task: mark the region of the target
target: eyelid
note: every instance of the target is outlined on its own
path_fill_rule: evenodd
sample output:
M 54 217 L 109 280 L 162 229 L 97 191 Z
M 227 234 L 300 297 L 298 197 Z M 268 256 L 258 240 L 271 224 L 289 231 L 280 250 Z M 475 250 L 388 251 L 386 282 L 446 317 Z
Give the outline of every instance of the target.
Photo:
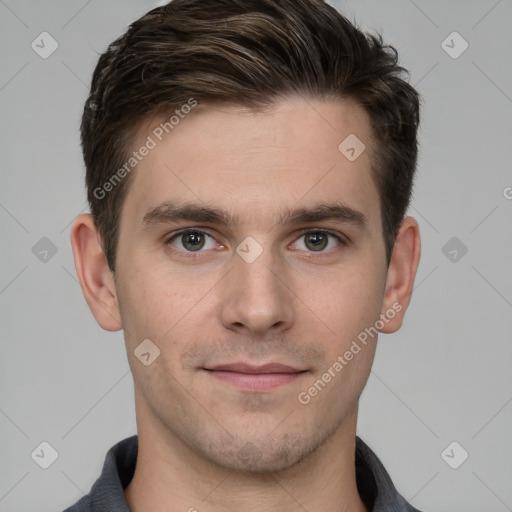
M 339 242 L 350 243 L 350 239 L 342 233 L 336 232 L 329 229 L 323 228 L 312 227 L 308 228 L 303 228 L 294 234 L 295 236 L 299 237 L 307 233 L 326 233 L 334 237 L 339 239 Z M 210 234 L 208 231 L 209 228 L 197 227 L 193 227 L 189 228 L 184 228 L 177 231 L 173 233 L 166 237 L 166 244 L 172 240 L 176 237 L 183 234 L 191 232 L 198 232 L 206 235 L 215 239 L 214 235 Z
M 207 231 L 207 228 L 201 227 L 186 227 L 188 228 L 183 228 L 166 235 L 167 240 L 170 240 L 174 238 L 179 235 L 191 232 L 196 232 L 203 233 L 209 236 L 213 236 Z
M 327 234 L 333 237 L 338 241 L 340 245 L 345 246 L 349 245 L 351 241 L 347 236 L 342 233 L 332 231 L 328 229 L 316 227 L 311 227 L 307 228 L 303 228 L 294 233 L 294 238 L 293 243 L 306 234 L 313 233 L 318 233 Z M 175 238 L 188 233 L 199 233 L 211 238 L 222 248 L 224 247 L 221 243 L 217 241 L 215 237 L 206 230 L 209 228 L 195 227 L 187 227 L 174 232 L 165 239 L 165 245 L 172 245 L 170 244 Z M 206 250 L 192 251 L 185 251 L 175 248 L 174 250 L 189 257 L 197 257 L 206 252 Z M 315 256 L 315 251 L 308 251 L 314 256 L 318 257 L 329 253 L 331 251 L 319 251 Z
M 342 233 L 330 230 L 331 229 L 311 227 L 313 228 L 305 228 L 301 229 L 298 233 L 299 237 L 307 233 L 323 233 L 328 234 L 338 239 L 342 243 L 346 244 L 350 243 L 350 239 Z
M 197 233 L 202 234 L 216 241 L 216 243 L 222 246 L 216 239 L 215 237 L 206 230 L 208 228 L 194 227 L 192 228 L 184 228 L 174 232 L 164 237 L 164 242 L 166 245 L 171 243 L 174 239 L 182 235 L 190 233 Z M 200 252 L 202 251 L 197 251 Z

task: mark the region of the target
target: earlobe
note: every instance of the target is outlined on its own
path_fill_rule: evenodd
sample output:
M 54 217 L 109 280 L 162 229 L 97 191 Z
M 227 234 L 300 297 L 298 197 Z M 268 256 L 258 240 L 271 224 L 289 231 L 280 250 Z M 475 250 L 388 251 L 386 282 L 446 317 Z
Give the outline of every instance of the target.
M 384 299 L 381 314 L 381 319 L 384 315 L 384 326 L 379 332 L 390 333 L 397 331 L 401 327 L 405 313 L 409 304 L 414 286 L 414 282 L 420 258 L 421 248 L 418 222 L 413 217 L 405 217 L 403 221 L 396 239 L 388 271 Z
M 71 232 L 71 240 L 76 270 L 84 296 L 98 324 L 104 329 L 110 331 L 116 331 L 122 329 L 115 285 L 113 275 L 108 266 L 107 260 L 101 245 L 98 231 L 91 214 L 82 214 L 75 219 Z

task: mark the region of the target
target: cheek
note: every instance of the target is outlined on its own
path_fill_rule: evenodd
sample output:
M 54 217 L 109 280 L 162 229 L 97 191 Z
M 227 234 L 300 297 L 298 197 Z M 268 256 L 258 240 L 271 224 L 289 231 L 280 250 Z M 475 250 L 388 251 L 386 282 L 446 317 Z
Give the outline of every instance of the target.
M 299 295 L 320 323 L 324 324 L 326 331 L 341 343 L 348 341 L 366 327 L 373 324 L 379 317 L 383 298 L 383 285 L 385 281 L 384 276 L 373 267 L 369 265 L 356 269 L 352 266 L 327 273 L 319 274 L 310 279 L 301 279 L 299 284 L 301 291 Z
M 119 301 L 125 336 L 128 345 L 133 348 L 144 339 L 148 338 L 153 340 L 163 350 L 178 344 L 184 333 L 191 324 L 200 324 L 206 302 L 202 299 L 215 282 L 212 276 L 204 276 L 200 279 L 194 279 L 193 285 L 186 273 L 173 271 L 161 265 L 152 264 L 147 261 L 141 262 L 134 261 L 124 267 L 131 269 L 130 273 L 121 275 L 119 290 Z
M 135 381 L 149 402 L 158 401 L 158 396 L 167 396 L 170 389 L 174 389 L 175 383 L 173 376 L 180 374 L 181 370 L 179 366 L 181 346 L 180 342 L 183 338 L 183 328 L 190 307 L 176 287 L 167 285 L 166 279 L 157 279 L 155 271 L 146 273 L 134 273 L 132 277 L 125 280 L 122 290 L 121 311 L 127 355 Z M 147 352 L 154 359 L 147 365 L 137 356 Z M 143 341 L 149 339 L 153 343 L 142 351 L 139 347 Z
M 119 279 L 118 294 L 121 316 L 126 340 L 129 345 L 137 344 L 144 338 L 155 339 L 161 337 L 164 323 L 172 322 L 173 308 L 168 307 L 169 303 L 178 304 L 179 298 L 174 287 L 166 286 L 166 281 L 158 278 L 158 273 L 155 268 L 150 270 L 132 265 L 125 268 L 130 268 L 130 272 L 121 273 Z
M 302 391 L 318 394 L 314 401 L 320 409 L 324 410 L 325 417 L 331 417 L 350 404 L 355 405 L 368 378 L 375 354 L 377 338 L 371 329 L 379 318 L 383 296 L 382 291 L 383 274 L 368 267 L 366 272 L 339 272 L 336 282 L 330 281 L 327 292 L 322 294 L 318 291 L 310 297 L 310 304 L 317 304 L 315 310 L 323 325 L 328 326 L 327 337 L 322 334 L 319 340 L 325 348 L 325 366 L 312 376 L 309 387 Z M 319 381 L 328 382 L 325 386 Z M 320 325 L 317 321 L 316 326 Z

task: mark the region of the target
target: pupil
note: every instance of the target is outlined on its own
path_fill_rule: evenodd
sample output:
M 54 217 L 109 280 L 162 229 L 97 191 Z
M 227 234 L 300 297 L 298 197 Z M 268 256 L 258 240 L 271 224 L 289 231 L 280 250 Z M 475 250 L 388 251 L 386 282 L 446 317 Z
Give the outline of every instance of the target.
M 202 235 L 198 233 L 190 233 L 185 235 L 185 241 L 184 246 L 188 249 L 194 251 L 196 251 L 200 249 L 204 246 L 204 240 L 205 239 L 201 240 Z
M 306 244 L 307 246 L 309 241 L 313 244 L 311 248 L 315 251 L 317 251 L 325 248 L 326 247 L 327 237 L 326 235 L 317 233 L 314 233 L 306 237 Z

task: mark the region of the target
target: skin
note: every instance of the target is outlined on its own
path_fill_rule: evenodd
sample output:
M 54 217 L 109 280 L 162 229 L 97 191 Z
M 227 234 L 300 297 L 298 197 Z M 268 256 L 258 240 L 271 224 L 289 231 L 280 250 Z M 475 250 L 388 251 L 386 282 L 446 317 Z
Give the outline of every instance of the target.
M 358 402 L 370 372 L 378 337 L 374 337 L 305 405 L 298 400 L 299 393 L 306 391 L 346 352 L 359 334 L 385 315 L 388 320 L 378 331 L 389 334 L 399 329 L 409 302 L 421 253 L 418 223 L 409 216 L 403 221 L 388 269 L 386 265 L 378 191 L 370 173 L 373 146 L 369 118 L 363 109 L 349 102 L 291 97 L 280 100 L 270 112 L 256 113 L 230 106 L 194 110 L 138 164 L 122 210 L 115 276 L 109 270 L 92 216 L 80 215 L 74 223 L 71 235 L 77 273 L 88 304 L 100 326 L 109 331 L 124 329 L 128 358 L 134 379 L 139 451 L 135 476 L 124 492 L 131 511 L 297 511 L 366 511 L 356 487 L 354 457 Z M 205 368 L 241 361 L 255 365 L 278 362 L 303 371 L 291 381 L 271 390 L 251 391 L 222 380 Z M 193 221 L 143 223 L 144 214 L 166 201 L 185 201 L 224 210 L 237 216 L 237 222 L 225 225 Z M 337 220 L 313 220 L 299 224 L 277 223 L 285 209 L 308 208 L 327 202 L 341 202 L 366 216 L 366 227 Z M 338 149 L 339 143 L 352 133 L 365 143 L 367 149 L 352 163 Z M 151 339 L 161 354 L 147 367 L 133 353 L 143 339 Z M 249 264 L 235 250 L 250 235 L 263 250 L 259 257 Z M 201 251 L 190 251 L 190 237 L 171 237 L 182 228 L 198 228 L 212 236 L 192 239 L 197 246 L 206 241 Z M 334 236 L 320 235 L 322 249 L 317 251 L 305 229 L 326 230 L 350 242 L 342 245 Z M 137 132 L 142 144 L 157 122 L 149 119 Z

